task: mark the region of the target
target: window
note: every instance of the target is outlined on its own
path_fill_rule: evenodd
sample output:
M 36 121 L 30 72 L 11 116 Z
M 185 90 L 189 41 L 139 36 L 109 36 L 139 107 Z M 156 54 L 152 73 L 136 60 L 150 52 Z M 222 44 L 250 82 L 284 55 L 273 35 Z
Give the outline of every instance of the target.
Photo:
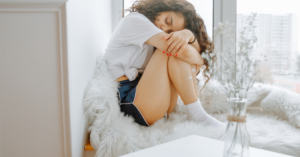
M 127 9 L 133 5 L 131 4 L 135 1 L 133 0 L 124 0 L 124 9 Z M 126 14 L 124 15 L 125 17 L 128 13 L 127 11 Z
M 251 12 L 258 13 L 254 24 L 256 25 L 255 34 L 257 37 L 257 43 L 254 48 L 252 55 L 258 57 L 261 53 L 267 60 L 263 60 L 260 69 L 263 83 L 269 83 L 295 92 L 300 94 L 300 32 L 299 27 L 300 15 L 300 11 L 298 7 L 300 4 L 299 0 L 237 0 L 237 15 L 236 19 L 237 27 L 237 32 L 241 29 L 243 21 L 249 16 Z
M 197 13 L 199 14 L 201 18 L 203 18 L 207 31 L 208 35 L 209 35 L 210 39 L 212 39 L 213 21 L 213 0 L 188 0 L 189 2 L 193 4 L 195 8 Z

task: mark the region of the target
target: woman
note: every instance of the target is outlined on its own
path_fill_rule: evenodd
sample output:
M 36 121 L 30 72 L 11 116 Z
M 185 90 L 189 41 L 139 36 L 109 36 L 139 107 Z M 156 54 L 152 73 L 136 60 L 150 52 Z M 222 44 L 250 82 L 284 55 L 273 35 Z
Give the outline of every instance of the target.
M 193 5 L 185 0 L 137 0 L 129 10 L 131 12 L 120 21 L 114 32 L 106 50 L 105 56 L 108 68 L 114 79 L 120 83 L 118 90 L 119 103 L 121 111 L 126 115 L 132 116 L 138 124 L 148 126 L 172 112 L 178 99 L 179 94 L 187 108 L 188 114 L 188 119 L 208 125 L 212 125 L 224 128 L 224 124 L 207 114 L 203 109 L 198 98 L 196 82 L 196 74 L 198 74 L 202 65 L 206 65 L 207 70 L 208 64 L 202 59 L 200 53 L 209 49 L 212 44 L 207 35 L 203 20 L 196 13 Z

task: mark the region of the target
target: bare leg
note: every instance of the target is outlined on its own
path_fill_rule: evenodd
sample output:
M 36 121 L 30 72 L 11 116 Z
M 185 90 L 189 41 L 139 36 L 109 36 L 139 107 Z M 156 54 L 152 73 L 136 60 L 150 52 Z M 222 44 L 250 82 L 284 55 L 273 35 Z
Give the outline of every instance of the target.
M 169 59 L 174 58 L 163 54 L 161 50 L 157 49 L 149 61 L 143 74 L 137 86 L 136 92 L 136 96 L 134 102 L 135 105 L 140 111 L 148 124 L 152 124 L 159 119 L 163 118 L 166 113 L 171 113 L 176 105 L 178 98 L 178 94 L 176 89 L 171 81 L 169 77 L 168 66 Z M 179 68 L 182 70 L 187 71 L 187 69 L 191 73 L 191 68 L 190 64 L 186 63 L 186 68 Z M 192 85 L 191 91 L 197 100 L 196 96 L 194 86 L 191 80 L 188 80 Z M 183 64 L 177 64 L 178 67 Z M 177 58 L 175 59 L 184 62 Z
M 170 82 L 171 86 L 171 94 L 170 103 L 167 113 L 168 115 L 173 111 L 176 106 L 177 102 L 179 96 L 177 91 L 172 82 Z
M 178 58 L 174 57 L 170 57 L 169 59 L 168 66 L 168 70 L 170 78 L 174 85 L 177 91 L 184 103 L 185 104 L 189 104 L 194 102 L 198 100 L 198 95 L 197 97 L 196 89 L 194 84 L 193 77 L 195 77 L 191 69 L 191 65 L 188 63 Z
M 161 50 L 157 49 L 152 56 L 149 61 L 139 82 L 138 83 L 136 91 L 136 96 L 134 102 L 135 105 L 140 111 L 148 124 L 152 124 L 156 121 L 164 117 L 170 105 L 171 93 L 170 80 L 168 74 L 167 65 L 169 56 L 163 54 Z
M 220 122 L 207 114 L 203 109 L 197 96 L 196 79 L 194 72 L 191 69 L 191 65 L 188 63 L 178 58 L 174 57 L 170 57 L 163 54 L 161 50 L 156 50 L 148 63 L 143 75 L 140 80 L 137 86 L 136 96 L 134 102 L 135 105 L 141 112 L 148 124 L 152 124 L 163 117 L 168 110 L 168 114 L 174 109 L 175 105 L 175 97 L 171 98 L 171 90 L 172 92 L 171 82 L 173 83 L 176 90 L 181 97 L 184 103 L 184 104 L 188 106 L 186 107 L 192 109 L 187 112 L 194 118 L 190 119 L 198 122 L 202 122 L 208 125 L 214 125 L 222 127 Z
M 207 114 L 205 110 L 203 108 L 200 101 L 199 101 L 197 93 L 196 80 L 196 69 L 194 70 L 190 70 L 192 66 L 192 69 L 197 67 L 195 65 L 191 65 L 188 63 L 182 60 L 175 57 L 170 57 L 169 59 L 168 66 L 168 70 L 170 78 L 179 94 L 181 97 L 183 102 L 186 106 L 188 113 L 188 119 L 194 121 L 201 123 L 205 125 L 210 125 L 218 127 L 224 129 L 225 125 L 213 117 Z
M 178 100 L 178 96 L 179 96 L 177 91 L 172 81 L 171 82 L 171 97 L 170 104 L 169 108 L 167 112 L 168 115 L 173 111 L 176 106 Z M 196 65 L 190 65 L 190 69 L 192 73 L 193 81 L 193 83 L 196 95 L 198 96 L 197 89 L 196 75 L 196 71 L 200 70 L 198 69 L 196 69 Z M 194 68 L 195 70 L 195 71 L 193 70 Z

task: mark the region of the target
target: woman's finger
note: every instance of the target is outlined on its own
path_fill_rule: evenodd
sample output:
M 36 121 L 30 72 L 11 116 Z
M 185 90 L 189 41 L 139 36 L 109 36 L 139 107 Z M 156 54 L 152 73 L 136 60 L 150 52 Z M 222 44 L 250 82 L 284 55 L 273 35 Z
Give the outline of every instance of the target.
M 176 38 L 172 37 L 167 41 L 165 48 L 164 47 L 164 51 L 168 51 L 169 46 L 176 40 L 174 39 Z
M 175 57 L 177 54 L 177 56 L 181 54 L 182 53 L 184 49 L 187 45 L 185 42 L 179 49 L 177 53 L 176 52 Z
M 184 44 L 184 41 L 179 41 L 181 42 L 178 42 L 174 48 L 173 47 L 172 54 L 174 54 L 175 55 L 178 51 L 180 47 Z
M 172 38 L 170 37 L 174 34 L 173 33 L 169 33 L 171 34 L 167 34 L 164 38 L 163 36 L 163 39 L 168 40 L 170 38 Z
M 180 47 L 180 41 L 178 40 L 176 40 L 169 46 L 168 51 L 172 54 L 176 54 L 174 52 L 174 48 L 179 44 Z M 175 50 L 175 52 L 176 52 L 176 51 Z

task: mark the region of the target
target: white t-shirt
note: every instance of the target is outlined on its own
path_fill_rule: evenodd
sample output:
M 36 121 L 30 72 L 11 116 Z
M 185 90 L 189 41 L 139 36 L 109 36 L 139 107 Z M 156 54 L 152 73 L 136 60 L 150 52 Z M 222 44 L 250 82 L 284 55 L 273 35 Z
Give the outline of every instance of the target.
M 146 66 L 148 62 L 153 54 L 153 46 L 145 43 L 148 39 L 157 34 L 163 31 L 155 26 L 147 17 L 142 14 L 136 12 L 132 12 L 123 18 L 116 27 L 105 51 L 106 62 L 108 69 L 112 75 L 115 80 L 119 77 L 125 75 L 132 81 L 136 78 L 139 72 L 143 73 Z

